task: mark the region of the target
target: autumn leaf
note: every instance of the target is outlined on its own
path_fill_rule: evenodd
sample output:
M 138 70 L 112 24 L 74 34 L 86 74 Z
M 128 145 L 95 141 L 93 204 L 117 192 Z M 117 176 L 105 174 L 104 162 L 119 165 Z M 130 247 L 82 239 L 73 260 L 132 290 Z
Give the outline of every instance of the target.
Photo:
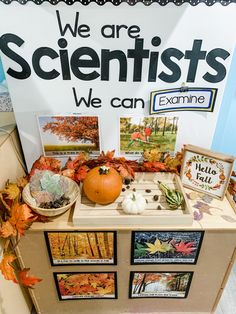
M 97 293 L 95 294 L 103 295 L 108 294 L 112 294 L 110 293 L 114 292 L 114 290 L 112 286 L 109 286 L 105 288 L 99 287 L 97 289 Z
M 18 187 L 23 189 L 26 185 L 27 185 L 28 181 L 26 177 L 20 177 L 22 178 L 18 178 L 17 181 L 17 185 Z
M 27 230 L 35 219 L 36 219 L 32 213 L 31 209 L 25 204 L 20 205 L 18 204 L 12 208 L 12 214 L 10 219 L 9 220 L 10 224 L 20 233 L 18 234 L 24 235 L 25 231 L 26 230 Z
M 75 181 L 78 182 L 83 181 L 85 178 L 89 170 L 90 169 L 86 166 L 80 166 L 78 170 L 76 171 L 75 176 Z
M 175 248 L 176 252 L 181 253 L 185 254 L 183 255 L 188 255 L 192 253 L 197 248 L 193 247 L 194 243 L 192 242 L 184 243 L 182 240 L 180 243 L 176 244 L 173 243 L 173 245 Z
M 3 212 L 7 212 L 9 216 L 10 211 L 11 213 L 11 208 L 16 204 L 19 202 L 20 194 L 20 190 L 16 184 L 14 183 L 8 183 L 8 181 L 4 189 L 0 193 L 1 209 L 2 207 Z
M 125 166 L 119 165 L 117 170 L 118 170 L 122 178 L 126 178 L 130 177 L 130 175 L 128 171 L 126 171 L 128 170 L 123 167 Z
M 0 230 L 0 236 L 4 238 L 7 238 L 11 236 L 15 236 L 17 235 L 17 231 L 16 230 L 13 226 L 9 221 L 5 221 L 7 222 L 3 222 L 1 227 Z
M 114 156 L 115 152 L 115 150 L 111 150 L 113 151 L 107 151 L 106 153 L 103 151 L 102 150 L 101 157 L 105 158 L 109 160 L 112 160 Z
M 155 244 L 153 244 L 146 242 L 146 245 L 149 247 L 145 249 L 150 253 L 148 254 L 154 254 L 158 252 L 167 252 L 165 246 L 163 248 L 161 241 L 159 239 L 155 239 L 157 240 L 153 243 Z
M 169 156 L 171 155 L 166 156 L 165 160 L 164 161 L 165 164 L 167 169 L 172 172 L 180 173 L 182 162 L 183 157 L 183 153 L 178 151 L 174 157 Z
M 60 174 L 73 180 L 74 180 L 75 170 L 76 169 L 65 169 L 63 170 L 62 170 Z
M 64 282 L 60 282 L 59 285 L 59 289 L 62 296 L 63 296 L 67 295 L 68 290 L 66 288 L 64 284 Z
M 201 212 L 199 212 L 195 210 L 193 213 L 194 220 L 199 221 L 203 218 L 203 213 Z
M 12 263 L 16 258 L 17 257 L 13 254 L 5 253 L 3 256 L 2 260 L 0 264 L 0 269 L 2 273 L 2 274 L 6 280 L 11 280 L 16 283 L 18 283 L 18 281 L 15 274 L 14 268 L 12 267 Z
M 199 198 L 200 196 L 201 195 L 197 192 L 191 192 L 186 194 L 188 198 L 188 199 L 193 200 L 195 200 Z
M 153 172 L 166 171 L 166 165 L 164 163 L 160 162 L 143 162 L 144 171 Z
M 72 169 L 74 170 L 81 166 L 82 164 L 88 160 L 88 155 L 86 153 L 82 152 L 79 154 L 73 159 L 70 157 L 68 159 L 65 165 L 64 169 Z
M 97 283 L 93 282 L 92 281 L 91 285 L 93 288 L 97 288 Z
M 162 246 L 166 253 L 167 252 L 175 250 L 174 249 L 172 245 L 171 244 L 171 243 L 163 241 L 162 244 Z
M 207 204 L 203 202 L 199 201 L 197 201 L 196 204 L 193 205 L 193 207 L 198 209 L 200 211 L 198 212 L 205 213 L 211 215 L 213 214 L 211 213 L 210 208 L 212 207 Z
M 43 280 L 34 276 L 29 276 L 28 272 L 29 272 L 30 269 L 29 268 L 25 268 L 18 273 L 18 277 L 19 283 L 23 285 L 28 288 L 33 288 L 34 285 L 39 282 Z
M 17 185 L 18 184 L 13 183 L 9 183 L 2 192 L 3 193 L 7 195 L 6 197 L 9 199 L 13 200 L 18 199 L 20 194 L 20 190 Z
M 51 171 L 56 173 L 60 172 L 61 166 L 61 162 L 57 159 L 52 157 L 48 157 L 40 156 L 34 163 L 31 169 L 29 176 L 30 177 L 33 175 L 36 169 L 39 170 L 51 170 Z

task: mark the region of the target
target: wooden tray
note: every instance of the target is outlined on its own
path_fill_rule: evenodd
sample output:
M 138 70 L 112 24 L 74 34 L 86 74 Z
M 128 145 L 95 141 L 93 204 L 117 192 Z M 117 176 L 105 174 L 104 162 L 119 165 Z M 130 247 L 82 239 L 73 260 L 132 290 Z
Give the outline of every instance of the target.
M 121 193 L 114 203 L 107 205 L 101 205 L 93 203 L 84 196 L 81 188 L 81 195 L 79 196 L 75 205 L 73 216 L 73 224 L 76 226 L 86 226 L 91 227 L 95 226 L 99 227 L 104 226 L 114 227 L 119 226 L 139 226 L 178 225 L 182 226 L 187 225 L 191 225 L 193 221 L 193 214 L 187 198 L 182 186 L 180 179 L 177 175 L 170 173 L 136 173 L 135 180 L 129 186 L 129 190 L 124 184 L 125 191 Z M 138 193 L 139 192 L 147 199 L 147 208 L 142 215 L 130 215 L 123 212 L 121 204 L 125 194 L 132 192 L 134 187 Z M 158 180 L 159 181 L 166 183 L 169 187 L 177 189 L 184 194 L 184 202 L 181 208 L 176 210 L 172 210 L 168 209 L 168 205 L 165 200 L 165 196 L 159 188 Z M 158 201 L 154 201 L 153 196 L 158 195 Z M 149 189 L 149 193 L 145 191 Z

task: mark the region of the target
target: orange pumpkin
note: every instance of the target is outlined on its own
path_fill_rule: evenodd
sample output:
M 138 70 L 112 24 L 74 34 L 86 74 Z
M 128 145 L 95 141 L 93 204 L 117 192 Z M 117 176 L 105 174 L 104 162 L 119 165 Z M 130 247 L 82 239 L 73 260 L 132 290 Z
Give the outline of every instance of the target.
M 113 168 L 108 167 L 104 166 L 100 167 L 100 166 L 94 168 L 88 172 L 83 182 L 83 190 L 88 199 L 93 202 L 100 204 L 108 204 L 114 202 L 116 198 L 120 195 L 122 188 L 122 179 L 118 172 Z

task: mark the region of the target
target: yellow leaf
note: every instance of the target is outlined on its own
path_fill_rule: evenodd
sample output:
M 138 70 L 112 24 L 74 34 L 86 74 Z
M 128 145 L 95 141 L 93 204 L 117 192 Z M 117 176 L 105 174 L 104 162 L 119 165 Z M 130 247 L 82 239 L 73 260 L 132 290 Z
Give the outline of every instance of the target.
M 97 294 L 102 295 L 109 294 L 113 293 L 114 290 L 112 286 L 110 286 L 105 288 L 99 287 L 97 289 Z
M 0 264 L 0 269 L 3 275 L 6 280 L 11 280 L 16 283 L 18 282 L 18 281 L 15 274 L 14 269 L 11 264 L 16 258 L 16 256 L 12 254 L 6 253 L 5 253 L 2 260 Z
M 91 285 L 94 289 L 95 288 L 97 287 L 97 283 L 93 282 L 92 281 Z
M 6 238 L 10 236 L 15 236 L 17 235 L 17 231 L 16 230 L 9 221 L 7 221 L 2 223 L 2 227 L 0 229 L 0 236 L 4 238 Z
M 14 183 L 9 183 L 5 188 L 2 193 L 3 193 L 7 194 L 7 198 L 13 200 L 18 199 L 18 198 L 20 194 L 20 190 L 16 184 Z
M 155 239 L 157 240 L 153 243 L 155 244 L 148 243 L 147 241 L 146 245 L 149 247 L 144 250 L 146 250 L 151 254 L 155 254 L 157 252 L 166 252 L 166 250 L 165 245 L 164 247 L 159 239 Z

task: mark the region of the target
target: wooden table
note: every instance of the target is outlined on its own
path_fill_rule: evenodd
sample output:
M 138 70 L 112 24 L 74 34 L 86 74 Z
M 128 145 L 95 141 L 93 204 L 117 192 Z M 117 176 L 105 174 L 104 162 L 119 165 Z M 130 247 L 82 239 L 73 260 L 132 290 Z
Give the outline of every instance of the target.
M 213 313 L 223 292 L 236 255 L 236 214 L 226 196 L 223 201 L 198 199 L 190 190 L 185 189 L 191 206 L 193 211 L 202 212 L 204 217 L 199 221 L 194 220 L 193 225 L 183 226 L 164 225 L 153 227 L 142 225 L 107 227 L 107 225 L 94 227 L 92 218 L 90 225 L 78 227 L 73 225 L 72 219 L 73 209 L 47 223 L 34 223 L 32 227 L 20 241 L 18 252 L 21 266 L 31 268 L 30 274 L 33 274 L 43 279 L 30 293 L 38 313 L 45 314 L 68 314 L 81 313 L 85 314 L 138 313 L 160 313 L 164 312 L 171 313 L 179 312 L 192 313 Z M 43 231 L 71 231 L 74 230 L 117 230 L 117 265 L 81 265 L 51 266 Z M 204 231 L 204 236 L 198 260 L 195 265 L 178 264 L 158 265 L 130 265 L 131 243 L 131 230 L 194 231 Z M 95 272 L 93 271 L 117 272 L 118 290 L 118 299 L 102 300 L 75 300 L 59 301 L 52 272 Z M 183 299 L 158 298 L 144 299 L 129 299 L 129 283 L 130 271 L 163 271 L 167 272 L 174 271 L 180 272 L 185 271 L 193 271 L 193 277 L 189 292 L 188 297 Z

